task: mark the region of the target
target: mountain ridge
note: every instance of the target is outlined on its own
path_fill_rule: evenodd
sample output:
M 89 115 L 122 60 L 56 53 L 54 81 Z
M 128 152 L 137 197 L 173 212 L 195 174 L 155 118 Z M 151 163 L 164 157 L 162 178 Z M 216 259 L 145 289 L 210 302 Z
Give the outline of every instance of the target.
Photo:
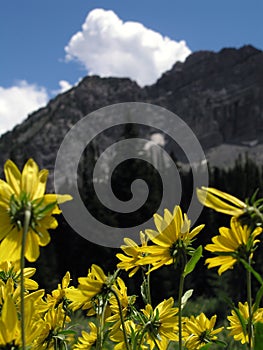
M 33 157 L 41 166 L 53 170 L 57 151 L 65 135 L 75 123 L 88 114 L 98 109 L 112 104 L 124 102 L 144 102 L 161 106 L 175 113 L 191 127 L 204 149 L 208 159 L 212 165 L 221 166 L 230 165 L 229 160 L 225 161 L 223 155 L 226 151 L 223 145 L 228 145 L 228 155 L 233 152 L 233 161 L 238 156 L 237 152 L 247 153 L 254 157 L 256 162 L 263 164 L 262 148 L 263 138 L 263 52 L 249 45 L 239 49 L 231 48 L 225 48 L 218 52 L 206 51 L 195 52 L 189 56 L 184 63 L 178 62 L 160 77 L 155 84 L 141 88 L 136 82 L 126 78 L 101 78 L 97 76 L 88 76 L 83 78 L 78 85 L 50 100 L 46 106 L 29 115 L 27 119 L 11 131 L 1 136 L 0 141 L 0 160 L 2 165 L 9 157 L 21 165 L 29 157 Z M 217 157 L 216 152 L 217 147 L 220 155 L 220 148 L 224 149 L 223 154 Z

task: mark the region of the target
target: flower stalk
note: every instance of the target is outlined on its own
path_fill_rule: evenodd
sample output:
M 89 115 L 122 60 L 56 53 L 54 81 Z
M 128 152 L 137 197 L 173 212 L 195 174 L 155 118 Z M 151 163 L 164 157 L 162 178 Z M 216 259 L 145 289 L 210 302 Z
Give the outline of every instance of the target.
M 25 314 L 24 295 L 25 291 L 24 278 L 25 258 L 24 259 L 25 251 L 26 239 L 29 228 L 31 217 L 31 207 L 30 203 L 28 203 L 25 209 L 24 214 L 24 219 L 22 235 L 21 250 L 20 266 L 21 272 L 21 277 L 20 296 L 21 302 L 20 306 L 21 318 L 21 332 L 22 350 L 26 349 L 25 328 Z
M 102 311 L 100 316 L 99 319 L 98 336 L 98 338 L 96 344 L 96 349 L 103 349 L 104 335 L 104 329 L 105 313 L 108 303 L 108 295 L 106 295 L 105 301 L 103 301 Z
M 180 276 L 179 286 L 178 303 L 178 323 L 179 341 L 179 350 L 181 350 L 183 349 L 183 345 L 182 328 L 182 300 L 184 284 L 184 279 L 185 279 L 183 271 L 183 269 Z
M 114 296 L 116 299 L 118 306 L 120 314 L 121 323 L 123 330 L 124 341 L 126 349 L 127 350 L 129 350 L 129 346 L 128 339 L 126 331 L 125 324 L 123 316 L 121 303 L 118 295 L 116 291 L 112 288 L 111 287 L 111 291 Z
M 253 324 L 252 320 L 253 320 L 252 300 L 252 293 L 251 274 L 251 270 L 249 269 L 247 269 L 247 289 L 248 307 L 248 311 L 249 315 L 248 322 L 248 348 L 249 350 L 253 349 L 253 341 L 254 337 Z M 251 266 L 251 259 L 249 256 L 248 261 L 249 266 Z

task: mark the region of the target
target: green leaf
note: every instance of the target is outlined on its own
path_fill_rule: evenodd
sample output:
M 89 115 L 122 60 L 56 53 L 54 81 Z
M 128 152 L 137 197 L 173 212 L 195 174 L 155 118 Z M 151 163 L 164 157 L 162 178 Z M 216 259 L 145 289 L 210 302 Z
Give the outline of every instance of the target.
M 183 309 L 187 302 L 190 297 L 191 297 L 193 293 L 193 289 L 189 289 L 191 290 L 186 291 L 182 297 L 181 301 L 181 305 L 182 309 Z
M 259 273 L 257 273 L 247 261 L 243 259 L 240 259 L 240 260 L 243 265 L 247 270 L 248 271 L 252 273 L 253 275 L 262 286 L 263 284 L 263 279 L 261 277 Z
M 71 334 L 76 334 L 76 331 L 69 329 L 65 329 L 67 330 L 63 330 L 58 333 L 61 334 L 66 335 Z
M 214 343 L 220 346 L 225 347 L 227 346 L 227 343 L 223 341 L 219 340 L 215 340 Z
M 185 277 L 193 271 L 198 261 L 199 261 L 202 256 L 202 246 L 200 245 L 194 252 L 191 258 L 187 263 L 184 269 L 183 276 L 184 277 Z
M 254 312 L 259 308 L 260 302 L 263 296 L 263 286 L 262 284 L 260 288 L 257 292 L 255 300 L 255 303 L 253 307 L 253 312 Z
M 224 342 L 219 340 L 215 340 L 215 341 L 207 343 L 207 344 L 200 348 L 200 350 L 206 350 L 210 348 L 213 344 L 216 344 L 221 347 L 225 347 L 228 345 Z
M 148 286 L 147 281 L 148 280 L 144 279 L 141 285 L 141 295 L 145 304 L 148 304 L 148 295 L 147 290 Z
M 201 347 L 200 350 L 205 350 L 209 349 L 212 345 L 212 343 L 207 343 L 207 344 Z
M 259 322 L 255 324 L 255 343 L 254 350 L 263 350 L 263 323 Z
M 40 209 L 36 211 L 36 215 L 38 220 L 42 219 L 43 218 L 53 210 L 57 204 L 56 202 L 54 202 L 47 204 L 47 205 Z

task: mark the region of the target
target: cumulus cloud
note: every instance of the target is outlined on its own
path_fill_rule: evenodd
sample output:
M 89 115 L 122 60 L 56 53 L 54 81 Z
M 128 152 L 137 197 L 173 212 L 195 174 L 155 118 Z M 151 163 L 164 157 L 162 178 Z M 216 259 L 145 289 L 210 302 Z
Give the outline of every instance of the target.
M 60 91 L 61 93 L 65 92 L 70 89 L 71 89 L 72 85 L 67 81 L 65 80 L 61 80 L 59 81 Z
M 38 86 L 34 84 L 30 84 L 25 81 L 20 81 L 14 86 L 5 88 L 0 86 L 0 134 L 10 130 L 16 125 L 22 122 L 26 118 L 28 114 L 38 109 L 46 104 L 48 100 L 48 94 L 45 88 Z
M 124 22 L 112 11 L 108 11 L 101 9 L 95 9 L 89 13 L 82 27 L 82 30 L 73 35 L 68 44 L 65 48 L 67 61 L 75 60 L 81 63 L 86 69 L 90 75 L 95 74 L 105 77 L 109 76 L 122 77 L 129 77 L 137 82 L 142 86 L 154 83 L 161 75 L 165 71 L 169 70 L 176 61 L 183 61 L 191 52 L 184 41 L 177 42 L 150 29 L 137 22 Z
M 58 94 L 63 93 L 72 88 L 72 86 L 68 81 L 64 80 L 60 80 L 59 83 L 58 82 L 60 88 L 56 90 L 54 90 L 53 89 L 52 94 Z

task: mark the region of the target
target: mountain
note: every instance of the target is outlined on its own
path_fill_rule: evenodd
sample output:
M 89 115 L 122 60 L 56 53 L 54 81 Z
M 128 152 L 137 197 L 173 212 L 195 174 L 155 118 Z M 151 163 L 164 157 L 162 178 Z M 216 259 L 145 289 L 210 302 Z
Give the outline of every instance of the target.
M 0 162 L 1 166 L 9 158 L 14 159 L 20 166 L 29 157 L 33 157 L 40 165 L 52 171 L 58 149 L 65 135 L 75 123 L 88 114 L 102 107 L 122 102 L 145 102 L 163 107 L 175 113 L 187 123 L 196 135 L 205 151 L 207 158 L 212 165 L 222 166 L 231 165 L 238 155 L 248 153 L 258 164 L 263 164 L 263 52 L 251 46 L 245 46 L 239 49 L 226 48 L 217 53 L 208 51 L 195 52 L 188 57 L 184 63 L 178 62 L 158 80 L 155 84 L 141 88 L 135 82 L 125 78 L 101 78 L 97 76 L 86 77 L 75 87 L 51 100 L 46 106 L 31 114 L 22 124 L 15 127 L 12 131 L 5 134 L 0 138 Z M 103 148 L 103 142 L 99 142 L 99 147 Z M 178 160 L 184 161 L 178 153 Z

